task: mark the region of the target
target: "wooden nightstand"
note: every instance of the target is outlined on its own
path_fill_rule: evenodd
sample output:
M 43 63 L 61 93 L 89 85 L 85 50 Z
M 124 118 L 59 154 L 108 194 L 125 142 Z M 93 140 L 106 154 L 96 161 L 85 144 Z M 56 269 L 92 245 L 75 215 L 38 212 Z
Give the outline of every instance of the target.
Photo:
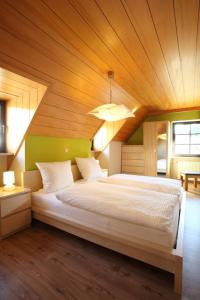
M 31 190 L 27 188 L 20 187 L 16 187 L 16 189 L 12 191 L 4 191 L 3 188 L 0 188 L 0 239 L 4 238 L 24 228 L 29 226 L 31 222 Z

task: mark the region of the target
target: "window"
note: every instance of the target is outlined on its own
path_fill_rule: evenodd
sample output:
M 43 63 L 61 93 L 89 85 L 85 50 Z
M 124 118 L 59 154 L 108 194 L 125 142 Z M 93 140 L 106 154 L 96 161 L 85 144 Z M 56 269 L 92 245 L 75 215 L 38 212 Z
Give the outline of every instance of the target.
M 2 153 L 6 151 L 5 138 L 5 101 L 0 101 L 0 153 Z
M 174 155 L 177 156 L 200 156 L 200 121 L 196 121 L 192 122 L 181 122 L 173 123 L 173 141 Z

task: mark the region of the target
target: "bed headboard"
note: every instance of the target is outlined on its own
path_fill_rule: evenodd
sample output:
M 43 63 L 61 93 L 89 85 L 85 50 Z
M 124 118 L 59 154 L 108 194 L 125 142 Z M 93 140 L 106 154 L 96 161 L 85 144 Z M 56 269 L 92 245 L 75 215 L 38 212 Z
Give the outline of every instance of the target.
M 22 176 L 21 180 L 23 188 L 24 187 L 32 188 L 31 189 L 32 191 L 36 191 L 42 188 L 42 179 L 39 170 L 34 170 L 32 171 L 26 171 L 22 172 L 21 176 Z M 79 170 L 77 166 L 78 165 L 72 165 L 72 170 L 74 181 L 78 180 L 82 178 Z

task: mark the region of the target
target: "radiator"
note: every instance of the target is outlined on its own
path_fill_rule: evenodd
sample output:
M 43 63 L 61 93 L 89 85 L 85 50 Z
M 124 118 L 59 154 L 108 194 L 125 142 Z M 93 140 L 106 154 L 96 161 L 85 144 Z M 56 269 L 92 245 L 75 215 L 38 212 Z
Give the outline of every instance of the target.
M 196 157 L 192 158 L 174 158 L 173 157 L 171 166 L 172 172 L 172 177 L 175 178 L 180 178 L 180 173 L 183 171 L 189 171 L 200 172 L 200 159 L 199 157 Z

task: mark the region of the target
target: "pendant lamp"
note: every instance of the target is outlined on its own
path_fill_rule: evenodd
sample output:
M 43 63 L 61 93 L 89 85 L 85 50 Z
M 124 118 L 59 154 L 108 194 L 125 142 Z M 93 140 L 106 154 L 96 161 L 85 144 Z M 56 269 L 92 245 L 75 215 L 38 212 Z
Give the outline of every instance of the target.
M 112 103 L 112 80 L 114 77 L 114 73 L 113 71 L 109 71 L 108 74 L 108 78 L 110 81 L 110 99 L 109 104 L 105 104 L 97 107 L 88 113 L 100 119 L 110 122 L 114 121 L 118 121 L 124 119 L 135 116 L 132 110 L 131 110 L 126 106 L 123 104 L 116 104 Z

